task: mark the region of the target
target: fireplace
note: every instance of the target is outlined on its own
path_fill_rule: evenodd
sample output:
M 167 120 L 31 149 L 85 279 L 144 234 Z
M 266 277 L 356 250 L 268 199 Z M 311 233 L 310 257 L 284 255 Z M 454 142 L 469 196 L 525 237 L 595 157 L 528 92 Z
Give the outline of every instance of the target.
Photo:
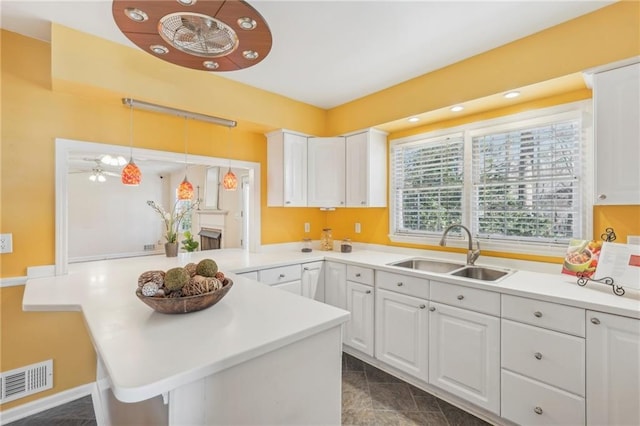
M 219 249 L 221 248 L 222 233 L 222 229 L 210 228 L 201 228 L 201 229 L 198 235 L 200 235 L 200 247 L 202 251 L 206 250 Z

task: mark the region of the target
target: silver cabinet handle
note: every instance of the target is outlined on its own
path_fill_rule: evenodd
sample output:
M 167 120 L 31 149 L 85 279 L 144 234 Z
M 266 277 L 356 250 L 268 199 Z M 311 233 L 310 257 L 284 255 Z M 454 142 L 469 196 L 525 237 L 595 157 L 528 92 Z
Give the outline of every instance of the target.
M 604 200 L 607 198 L 606 194 L 601 194 L 597 197 L 599 198 L 597 199 Z
M 403 286 L 403 282 L 398 282 L 397 285 L 399 287 Z
M 304 271 L 308 271 L 311 270 L 307 267 L 304 267 L 303 269 Z
M 541 312 L 537 311 L 535 313 L 534 311 L 534 316 L 538 318 L 541 318 L 543 316 Z
M 285 204 L 291 204 L 291 201 L 286 201 Z
M 369 294 L 371 293 L 371 290 L 368 290 L 364 293 Z
M 361 277 L 361 273 L 356 273 L 355 276 L 357 277 Z
M 539 415 L 543 414 L 543 412 L 542 408 L 537 406 L 537 407 L 534 408 L 534 412 Z
M 540 352 L 536 352 L 534 355 L 534 356 L 537 360 L 541 360 L 543 356 L 542 355 Z
M 425 309 L 426 307 L 426 305 L 424 304 L 422 304 L 418 307 L 421 309 Z
M 464 298 L 464 296 L 462 295 L 458 295 L 457 298 L 459 300 L 463 300 Z
M 361 205 L 366 205 L 366 201 L 361 201 Z
M 281 274 L 280 273 L 279 278 L 285 278 L 285 274 Z
M 598 325 L 600 324 L 600 320 L 597 318 L 595 317 L 590 319 L 591 323 L 595 324 L 593 325 Z
M 433 312 L 437 309 L 435 307 L 431 307 L 428 309 L 432 312 Z

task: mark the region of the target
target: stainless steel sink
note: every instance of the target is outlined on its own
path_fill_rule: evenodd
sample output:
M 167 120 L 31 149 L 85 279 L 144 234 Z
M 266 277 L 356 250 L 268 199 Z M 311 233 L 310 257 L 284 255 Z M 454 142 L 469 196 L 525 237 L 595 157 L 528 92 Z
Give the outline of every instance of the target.
M 427 259 L 421 258 L 412 258 L 404 261 L 392 263 L 388 265 L 411 269 L 437 273 L 448 273 L 463 267 L 466 265 Z
M 510 271 L 499 270 L 483 267 L 469 266 L 462 269 L 453 272 L 449 275 L 463 277 L 472 279 L 484 281 L 495 281 L 504 276 L 510 273 Z

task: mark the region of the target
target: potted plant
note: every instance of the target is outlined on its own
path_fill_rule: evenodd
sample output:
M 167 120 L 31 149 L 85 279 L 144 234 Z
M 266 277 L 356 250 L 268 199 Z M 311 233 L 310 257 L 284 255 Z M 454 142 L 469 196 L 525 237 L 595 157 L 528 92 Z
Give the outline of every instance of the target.
M 183 245 L 182 247 L 185 251 L 190 252 L 195 252 L 199 245 L 199 243 L 193 239 L 193 236 L 190 231 L 185 231 L 184 234 L 185 239 L 181 240 Z
M 147 201 L 147 204 L 155 210 L 163 219 L 165 230 L 165 237 L 166 241 L 165 246 L 165 253 L 167 257 L 173 257 L 177 256 L 178 246 L 177 240 L 181 223 L 187 214 L 199 205 L 199 200 L 192 203 L 186 208 L 182 209 L 178 209 L 178 204 L 180 200 L 175 202 L 171 211 L 167 212 L 164 208 L 153 201 Z

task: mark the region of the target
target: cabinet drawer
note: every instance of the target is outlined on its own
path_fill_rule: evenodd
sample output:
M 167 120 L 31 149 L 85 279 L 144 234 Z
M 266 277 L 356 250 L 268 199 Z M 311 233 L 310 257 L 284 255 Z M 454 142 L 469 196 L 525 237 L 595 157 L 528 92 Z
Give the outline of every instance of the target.
M 380 289 L 384 289 L 424 299 L 429 299 L 429 282 L 427 279 L 381 271 L 376 271 L 376 287 Z
M 557 387 L 581 396 L 585 395 L 585 339 L 502 319 L 502 367 Z
M 347 270 L 347 280 L 364 284 L 369 285 L 374 285 L 374 273 L 373 269 L 367 268 L 351 265 L 347 265 L 346 272 Z
M 584 309 L 526 298 L 508 295 L 502 295 L 502 317 L 525 323 L 582 337 L 585 337 L 585 311 Z
M 430 292 L 430 299 L 434 301 L 475 311 L 485 313 L 496 316 L 500 316 L 500 294 L 488 291 L 470 288 L 453 284 L 449 284 L 435 281 L 431 281 Z
M 502 370 L 501 416 L 518 424 L 527 425 L 585 425 L 585 403 L 584 399 L 558 389 L 507 371 Z
M 251 271 L 249 272 L 237 273 L 236 275 L 245 277 L 253 280 L 258 281 L 258 271 Z
M 259 271 L 259 281 L 265 284 L 272 285 L 301 279 L 301 269 L 300 265 L 290 265 L 281 267 L 266 269 Z

